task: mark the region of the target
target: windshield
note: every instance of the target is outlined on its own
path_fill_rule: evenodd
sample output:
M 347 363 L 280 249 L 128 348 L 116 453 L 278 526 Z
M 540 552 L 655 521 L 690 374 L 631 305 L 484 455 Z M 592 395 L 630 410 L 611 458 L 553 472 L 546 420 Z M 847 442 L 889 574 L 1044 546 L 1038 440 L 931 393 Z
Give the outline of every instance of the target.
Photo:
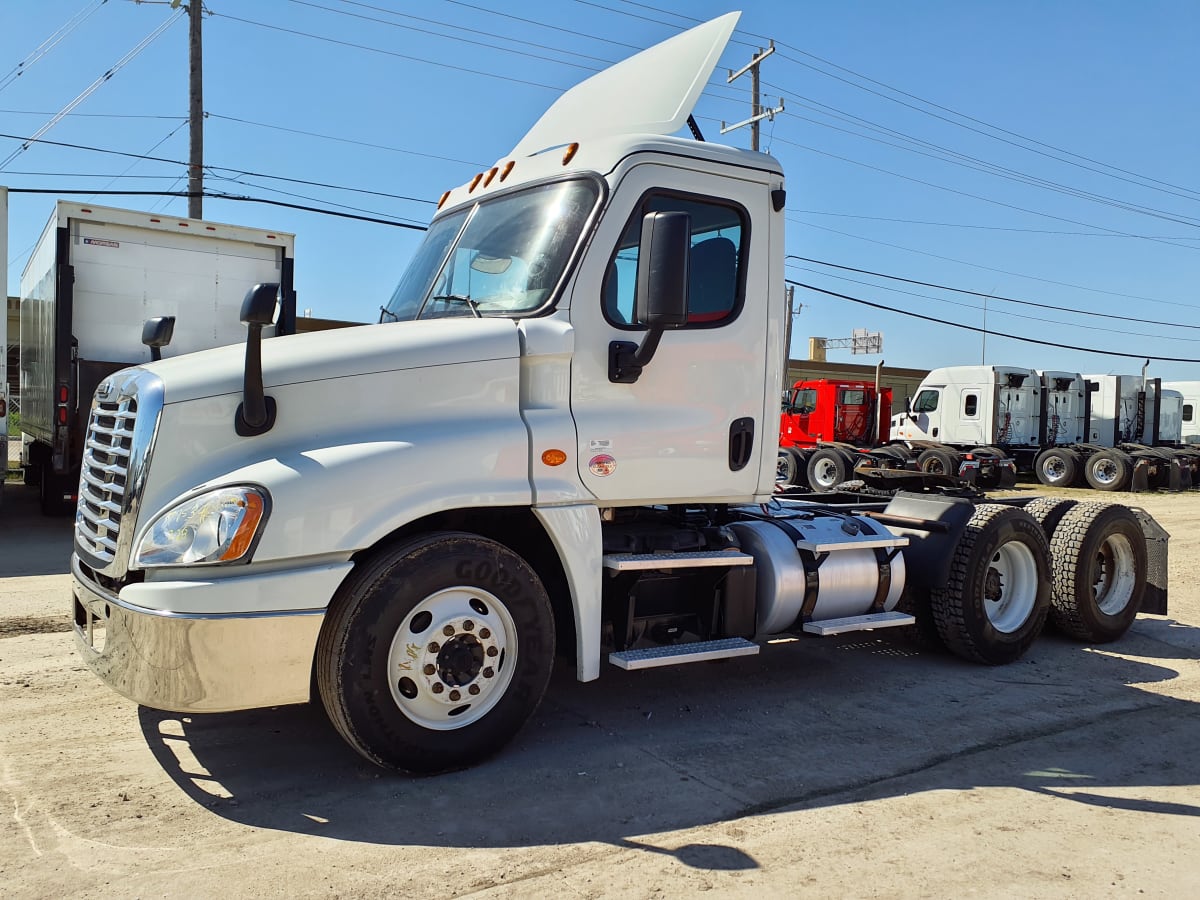
M 586 223 L 599 197 L 599 184 L 589 179 L 555 182 L 486 201 L 435 220 L 381 316 L 383 321 L 457 317 L 513 316 L 537 311 L 549 301 L 568 265 Z

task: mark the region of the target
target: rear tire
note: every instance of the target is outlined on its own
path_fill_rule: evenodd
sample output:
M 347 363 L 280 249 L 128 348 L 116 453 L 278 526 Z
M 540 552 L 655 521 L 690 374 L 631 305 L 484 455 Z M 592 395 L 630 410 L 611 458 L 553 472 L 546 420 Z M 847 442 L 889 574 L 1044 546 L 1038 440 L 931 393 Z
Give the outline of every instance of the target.
M 1034 467 L 1036 476 L 1042 484 L 1052 487 L 1068 487 L 1075 483 L 1079 473 L 1079 455 L 1071 450 L 1063 448 L 1049 448 L 1037 456 Z
M 921 471 L 931 474 L 937 474 L 957 478 L 960 462 L 958 454 L 953 451 L 941 448 L 930 448 L 921 452 L 917 458 L 917 464 Z
M 960 657 L 989 665 L 1006 664 L 1019 658 L 1026 652 L 1044 626 L 1051 600 L 1049 549 L 1041 526 L 1022 509 L 995 504 L 977 506 L 954 552 L 947 586 L 931 592 L 931 607 L 940 637 L 949 649 Z
M 321 701 L 336 729 L 362 756 L 381 766 L 417 773 L 430 773 L 466 767 L 495 753 L 517 733 L 539 704 L 548 683 L 554 658 L 555 630 L 551 605 L 541 581 L 525 561 L 500 543 L 467 533 L 445 532 L 413 539 L 382 550 L 356 569 L 332 601 L 317 644 L 316 673 Z
M 1088 458 L 1085 464 L 1084 472 L 1087 482 L 1093 489 L 1110 492 L 1121 491 L 1129 487 L 1131 472 L 1131 458 L 1122 452 L 1110 449 L 1099 452 Z
M 802 455 L 793 448 L 780 448 L 778 452 L 776 481 L 778 485 L 795 486 L 804 486 L 805 461 Z
M 1131 626 L 1141 605 L 1147 573 L 1147 557 L 1142 529 L 1136 516 L 1125 506 L 1098 502 L 1079 503 L 1063 516 L 1051 542 L 1053 575 L 1052 622 L 1064 633 L 1078 640 L 1090 643 L 1107 643 L 1120 638 Z
M 1073 499 L 1049 497 L 1038 497 L 1024 506 L 1024 510 L 1028 513 L 1041 525 L 1047 540 L 1051 540 L 1063 516 L 1079 502 Z
M 812 490 L 819 493 L 831 492 L 837 485 L 847 480 L 852 468 L 844 453 L 828 446 L 815 450 L 808 459 L 807 468 L 807 480 Z

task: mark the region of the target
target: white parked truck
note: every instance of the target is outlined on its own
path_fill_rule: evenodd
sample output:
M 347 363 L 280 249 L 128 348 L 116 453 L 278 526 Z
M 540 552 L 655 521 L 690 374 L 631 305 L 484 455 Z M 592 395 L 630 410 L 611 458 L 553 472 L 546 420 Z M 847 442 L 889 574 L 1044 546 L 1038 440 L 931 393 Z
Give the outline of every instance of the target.
M 1195 445 L 1200 444 L 1200 381 L 1163 381 L 1162 386 L 1164 391 L 1171 390 L 1179 393 L 1181 398 L 1180 422 L 1181 442 L 1188 445 Z
M 295 238 L 291 234 L 59 200 L 21 277 L 21 399 L 22 459 L 26 483 L 39 486 L 43 511 L 49 514 L 70 509 L 76 500 L 93 391 L 116 370 L 158 359 L 165 344 L 173 356 L 243 341 L 245 332 L 239 318 L 242 297 L 258 282 L 279 282 L 284 300 L 277 330 L 284 334 L 294 330 L 294 294 L 291 288 Z
M 684 126 L 738 19 L 733 13 L 679 35 L 589 79 L 559 98 L 506 158 L 445 195 L 422 244 L 391 298 L 382 325 L 259 340 L 276 304 L 274 285 L 260 285 L 245 298 L 246 344 L 129 368 L 105 380 L 93 404 L 72 559 L 74 623 L 86 663 L 115 689 L 150 707 L 194 713 L 307 702 L 313 688 L 337 730 L 364 757 L 385 766 L 426 773 L 469 765 L 503 747 L 540 704 L 557 651 L 572 658 L 580 681 L 598 679 L 603 663 L 634 669 L 753 654 L 773 634 L 825 635 L 902 625 L 970 660 L 997 665 L 1020 657 L 1051 614 L 1065 631 L 1087 641 L 1116 640 L 1142 611 L 1166 612 L 1165 535 L 1145 513 L 1120 506 L 1053 501 L 1021 507 L 904 492 L 887 501 L 839 495 L 826 504 L 779 501 L 774 497 L 780 392 L 786 337 L 783 173 L 772 157 L 672 135 Z
M 1142 490 L 1159 487 L 1179 490 L 1200 482 L 1200 454 L 1181 445 L 1182 396 L 1177 392 L 1164 390 L 1158 380 L 1139 376 L 1092 375 L 1006 366 L 960 366 L 935 369 L 926 376 L 904 411 L 892 417 L 891 436 L 921 452 L 917 463 L 927 471 L 956 471 L 963 454 L 994 451 L 1012 459 L 1019 470 L 1031 471 L 1048 486 L 1069 486 L 1084 483 L 1098 490 Z
M 3 475 L 0 479 L 0 507 L 3 503 L 4 485 L 7 479 L 9 459 L 8 452 L 10 399 L 8 355 L 8 315 L 7 268 L 5 268 L 6 278 L 4 315 L 0 320 L 0 347 L 3 359 L 0 365 L 0 457 L 3 461 Z M 8 189 L 0 185 L 0 260 L 8 260 Z

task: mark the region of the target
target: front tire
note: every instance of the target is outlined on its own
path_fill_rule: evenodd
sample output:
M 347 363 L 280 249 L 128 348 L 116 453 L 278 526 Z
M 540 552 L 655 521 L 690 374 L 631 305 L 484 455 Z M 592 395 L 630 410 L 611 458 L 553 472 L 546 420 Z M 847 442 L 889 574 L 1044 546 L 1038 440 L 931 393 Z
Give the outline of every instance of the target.
M 1062 632 L 1078 640 L 1090 643 L 1106 643 L 1120 638 L 1131 626 L 1140 607 L 1146 579 L 1147 559 L 1143 533 L 1137 517 L 1125 506 L 1095 502 L 1079 504 L 1064 515 L 1050 543 L 1053 560 L 1053 589 L 1051 620 Z
M 978 505 L 954 551 L 947 586 L 931 592 L 932 613 L 942 640 L 951 651 L 964 658 L 989 665 L 1008 664 L 1023 655 L 1043 628 L 1051 602 L 1049 549 L 1041 526 L 1024 510 L 996 504 Z
M 445 532 L 410 540 L 379 551 L 351 576 L 332 602 L 317 645 L 316 674 L 320 697 L 334 727 L 362 756 L 381 766 L 417 773 L 430 773 L 465 767 L 494 754 L 515 735 L 539 704 L 550 678 L 554 655 L 555 634 L 552 608 L 540 579 L 523 559 L 497 542 L 467 533 Z

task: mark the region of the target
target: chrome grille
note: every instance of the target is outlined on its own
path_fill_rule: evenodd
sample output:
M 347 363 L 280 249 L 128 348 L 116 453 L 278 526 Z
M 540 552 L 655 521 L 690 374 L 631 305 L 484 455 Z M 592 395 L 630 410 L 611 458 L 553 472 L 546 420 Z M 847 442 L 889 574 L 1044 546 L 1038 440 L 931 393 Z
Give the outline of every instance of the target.
M 162 407 L 161 381 L 143 370 L 127 369 L 112 376 L 100 385 L 93 400 L 82 458 L 75 532 L 76 549 L 91 567 L 113 577 L 125 573 L 131 535 L 124 533 L 132 530 L 148 460 Z
M 123 396 L 107 402 L 96 398 L 92 409 L 83 456 L 76 527 L 77 537 L 82 547 L 99 560 L 109 564 L 115 558 L 128 477 L 128 472 L 137 413 L 137 397 Z

